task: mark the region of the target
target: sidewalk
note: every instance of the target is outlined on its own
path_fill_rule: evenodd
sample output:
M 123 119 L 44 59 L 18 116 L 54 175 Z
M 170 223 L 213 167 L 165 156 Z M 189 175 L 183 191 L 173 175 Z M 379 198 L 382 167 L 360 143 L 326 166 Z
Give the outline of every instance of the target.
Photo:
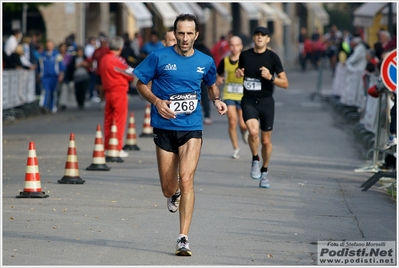
M 138 138 L 139 151 L 132 151 L 124 163 L 106 163 L 111 167 L 111 171 L 86 171 L 85 168 L 91 164 L 96 125 L 102 123 L 103 113 L 94 107 L 81 112 L 75 109 L 53 115 L 36 116 L 3 128 L 3 266 L 20 265 L 27 267 L 36 265 L 69 266 L 89 265 L 94 266 L 237 266 L 308 266 L 317 264 L 317 241 L 396 241 L 396 202 L 384 191 L 374 186 L 366 192 L 361 191 L 360 185 L 370 177 L 371 173 L 355 173 L 354 169 L 365 165 L 362 147 L 329 105 L 317 99 L 311 101 L 310 96 L 316 87 L 317 71 L 300 72 L 290 69 L 287 73 L 290 84 L 289 90 L 275 89 L 276 112 L 273 136 L 273 153 L 269 169 L 271 189 L 258 189 L 258 182 L 249 178 L 251 155 L 248 147 L 240 140 L 241 158 L 231 159 L 232 147 L 228 138 L 227 118 L 212 110 L 213 125 L 204 126 L 204 142 L 195 180 L 196 204 L 189 239 L 193 256 L 188 258 L 174 256 L 174 252 L 178 231 L 178 215 L 168 212 L 159 182 L 154 145 L 151 138 Z M 29 141 L 35 141 L 42 187 L 49 197 L 42 199 L 19 199 L 14 197 L 23 190 Z M 80 175 L 86 182 L 80 185 L 65 185 L 56 183 L 64 174 L 69 138 L 71 132 L 75 133 Z M 145 102 L 137 95 L 129 99 L 129 111 L 134 111 L 137 135 L 141 133 L 144 118 Z M 323 93 L 329 90 L 331 78 L 326 75 L 323 81 Z

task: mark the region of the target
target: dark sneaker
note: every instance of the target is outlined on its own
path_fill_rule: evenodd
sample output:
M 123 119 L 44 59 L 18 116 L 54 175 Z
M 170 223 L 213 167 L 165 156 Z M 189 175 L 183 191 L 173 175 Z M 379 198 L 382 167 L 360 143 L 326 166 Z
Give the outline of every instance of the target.
M 176 251 L 175 254 L 179 256 L 192 256 L 192 253 L 189 247 L 189 243 L 187 238 L 184 236 L 182 237 L 180 237 L 177 241 L 176 247 Z
M 251 171 L 250 175 L 252 179 L 259 180 L 261 178 L 260 165 L 260 161 L 256 160 L 252 161 L 252 163 Z
M 262 172 L 261 175 L 261 177 L 259 185 L 260 188 L 270 188 L 270 185 L 268 177 L 268 173 L 266 172 Z
M 167 206 L 169 211 L 173 213 L 174 213 L 178 210 L 181 194 L 179 189 L 173 196 L 167 199 Z

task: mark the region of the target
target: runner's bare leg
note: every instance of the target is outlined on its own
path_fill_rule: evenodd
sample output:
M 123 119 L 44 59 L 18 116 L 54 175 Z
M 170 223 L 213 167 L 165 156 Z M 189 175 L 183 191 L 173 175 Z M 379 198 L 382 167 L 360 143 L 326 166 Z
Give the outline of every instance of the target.
M 191 223 L 194 207 L 195 200 L 194 187 L 194 178 L 200 155 L 202 143 L 202 139 L 197 138 L 193 138 L 183 145 L 179 147 L 179 154 L 180 162 L 179 166 L 180 180 L 180 184 L 181 196 L 179 208 L 180 224 L 180 234 L 188 235 Z

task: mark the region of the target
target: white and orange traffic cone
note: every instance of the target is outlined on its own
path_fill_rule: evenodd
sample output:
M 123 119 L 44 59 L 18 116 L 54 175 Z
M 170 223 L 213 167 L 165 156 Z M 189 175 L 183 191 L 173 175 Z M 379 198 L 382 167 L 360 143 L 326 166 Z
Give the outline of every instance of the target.
M 83 184 L 85 181 L 80 178 L 79 173 L 78 161 L 77 156 L 75 142 L 75 138 L 74 133 L 71 133 L 70 136 L 67 158 L 65 166 L 65 171 L 64 175 L 62 179 L 58 180 L 58 183 L 63 184 Z
M 151 104 L 147 103 L 146 106 L 145 111 L 145 115 L 143 125 L 143 129 L 141 135 L 140 133 L 140 137 L 153 137 L 153 129 L 151 126 Z
M 50 196 L 44 193 L 46 192 L 42 192 L 40 177 L 38 166 L 38 161 L 37 159 L 35 146 L 33 142 L 29 142 L 29 150 L 28 154 L 26 171 L 25 178 L 25 183 L 23 192 L 20 192 L 20 195 L 16 196 L 18 198 L 45 198 Z
M 88 167 L 85 169 L 88 170 L 104 171 L 108 171 L 111 169 L 106 164 L 104 151 L 104 147 L 102 137 L 101 127 L 100 124 L 97 125 L 95 143 L 93 153 L 93 159 L 92 164 Z
M 140 149 L 137 145 L 137 140 L 135 123 L 134 114 L 132 111 L 130 114 L 128 129 L 125 147 L 124 145 L 123 150 L 140 150 Z
M 106 162 L 124 162 L 124 161 L 119 155 L 120 151 L 119 153 L 118 147 L 119 143 L 117 135 L 117 127 L 114 119 L 111 129 L 111 137 L 110 137 L 108 145 L 109 147 L 107 151 L 106 160 Z

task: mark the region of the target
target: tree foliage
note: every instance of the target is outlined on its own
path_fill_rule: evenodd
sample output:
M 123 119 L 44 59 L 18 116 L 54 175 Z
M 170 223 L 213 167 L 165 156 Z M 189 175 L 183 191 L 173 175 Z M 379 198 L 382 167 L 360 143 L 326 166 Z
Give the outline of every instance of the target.
M 358 7 L 362 5 L 364 3 L 348 3 L 343 2 L 339 3 L 325 3 L 324 6 L 330 18 L 330 22 L 327 26 L 328 29 L 332 24 L 334 24 L 338 27 L 337 28 L 342 30 L 345 29 L 349 31 L 353 31 L 353 11 Z
M 47 3 L 43 2 L 39 3 L 33 3 L 29 2 L 25 3 L 22 2 L 18 3 L 3 3 L 3 12 L 19 12 L 23 10 L 23 6 L 26 4 L 29 10 L 29 8 L 31 8 L 41 6 L 47 6 L 53 4 L 51 3 Z

